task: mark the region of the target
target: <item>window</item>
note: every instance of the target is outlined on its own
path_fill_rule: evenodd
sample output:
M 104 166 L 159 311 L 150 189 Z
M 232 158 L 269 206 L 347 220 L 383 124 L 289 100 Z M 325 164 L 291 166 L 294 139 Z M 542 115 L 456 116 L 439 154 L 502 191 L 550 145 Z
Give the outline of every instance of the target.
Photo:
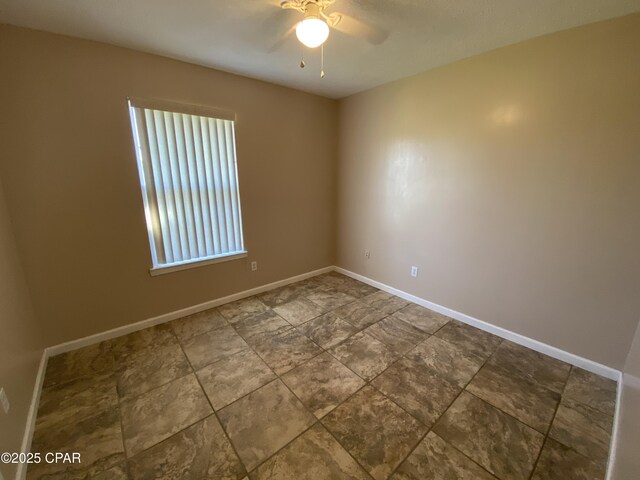
M 213 263 L 246 256 L 243 239 L 234 132 L 235 116 L 231 114 L 199 107 L 162 103 L 144 100 L 130 99 L 129 103 L 153 264 L 151 275 L 187 268 L 196 264 Z

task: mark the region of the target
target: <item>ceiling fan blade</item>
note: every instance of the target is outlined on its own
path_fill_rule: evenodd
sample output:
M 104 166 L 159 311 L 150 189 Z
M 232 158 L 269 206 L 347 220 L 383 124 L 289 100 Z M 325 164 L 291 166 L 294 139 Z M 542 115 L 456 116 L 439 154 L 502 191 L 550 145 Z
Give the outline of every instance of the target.
M 334 26 L 335 29 L 349 35 L 362 38 L 366 40 L 371 44 L 378 45 L 384 42 L 389 37 L 389 32 L 382 28 L 365 23 L 343 13 L 338 13 L 341 17 L 340 21 Z
M 268 53 L 272 53 L 281 48 L 286 41 L 292 36 L 295 31 L 297 23 L 292 26 L 283 34 L 281 36 L 268 50 Z
M 270 53 L 280 48 L 294 30 L 297 23 L 301 18 L 300 13 L 294 10 L 284 10 L 280 8 L 267 18 L 263 22 L 260 34 L 264 43 L 271 46 L 265 49 Z

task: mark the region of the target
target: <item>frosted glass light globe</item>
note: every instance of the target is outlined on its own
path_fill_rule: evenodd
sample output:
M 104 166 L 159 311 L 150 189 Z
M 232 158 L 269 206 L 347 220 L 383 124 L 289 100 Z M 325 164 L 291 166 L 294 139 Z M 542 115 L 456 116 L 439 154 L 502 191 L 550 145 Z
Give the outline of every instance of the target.
M 329 28 L 326 22 L 319 18 L 306 18 L 300 21 L 296 27 L 296 35 L 300 42 L 310 48 L 315 48 L 323 44 L 327 39 L 329 35 Z

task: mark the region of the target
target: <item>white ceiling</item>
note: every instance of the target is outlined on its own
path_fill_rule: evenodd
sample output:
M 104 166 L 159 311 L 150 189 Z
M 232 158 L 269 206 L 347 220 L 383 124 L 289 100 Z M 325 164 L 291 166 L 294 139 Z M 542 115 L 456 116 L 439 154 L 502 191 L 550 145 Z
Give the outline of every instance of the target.
M 293 34 L 274 52 L 268 51 L 301 16 L 298 12 L 279 9 L 279 0 L 0 0 L 0 22 L 100 41 L 175 58 L 280 84 L 333 98 L 340 98 L 378 85 L 486 51 L 551 32 L 640 11 L 640 0 L 337 0 L 331 11 L 341 11 L 358 19 L 388 29 L 389 35 L 385 42 L 377 46 L 333 30 L 325 48 L 325 79 L 319 77 L 319 51 L 307 51 L 307 69 L 298 68 L 301 49 Z

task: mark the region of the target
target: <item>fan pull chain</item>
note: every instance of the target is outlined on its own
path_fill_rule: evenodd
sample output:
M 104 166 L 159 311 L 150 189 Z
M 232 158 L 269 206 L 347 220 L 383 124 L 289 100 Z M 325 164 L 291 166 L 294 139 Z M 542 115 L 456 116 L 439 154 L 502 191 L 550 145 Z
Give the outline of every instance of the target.
M 322 44 L 321 49 L 321 68 L 320 77 L 323 78 L 325 77 L 324 66 L 324 44 Z
M 305 68 L 304 53 L 304 48 L 301 48 L 301 60 L 299 65 L 301 69 Z

